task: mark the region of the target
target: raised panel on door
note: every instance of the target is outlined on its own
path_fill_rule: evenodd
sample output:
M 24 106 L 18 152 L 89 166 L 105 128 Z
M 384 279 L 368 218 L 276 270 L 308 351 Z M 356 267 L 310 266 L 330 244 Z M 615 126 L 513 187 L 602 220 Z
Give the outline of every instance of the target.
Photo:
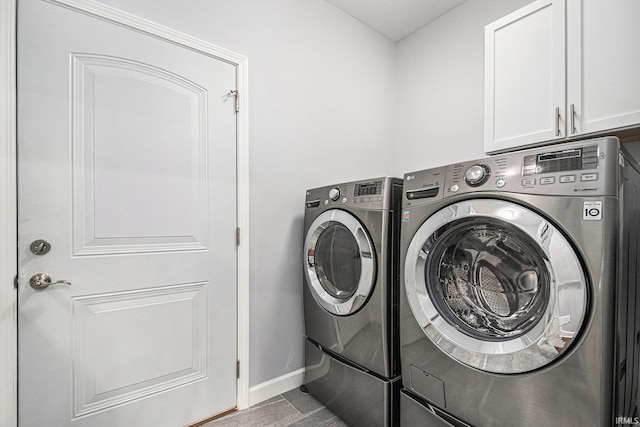
M 73 417 L 86 416 L 98 411 L 115 407 L 183 385 L 205 379 L 208 373 L 207 364 L 208 321 L 207 314 L 207 297 L 208 283 L 194 283 L 117 293 L 76 297 L 72 301 L 72 356 L 74 361 L 73 380 Z M 149 359 L 150 351 L 162 356 Z
M 173 426 L 188 425 L 236 406 L 236 117 L 234 99 L 227 94 L 236 87 L 236 68 L 232 64 L 164 40 L 42 0 L 20 1 L 18 42 L 19 168 L 19 413 L 23 426 L 57 425 L 96 426 L 133 425 Z M 69 281 L 36 291 L 29 284 L 30 276 L 46 272 L 55 280 Z M 32 241 L 43 238 L 52 244 L 49 254 L 37 256 L 28 249 Z
M 569 0 L 567 17 L 568 25 L 568 47 L 567 98 L 568 108 L 574 110 L 573 125 L 568 131 L 569 136 L 596 132 L 640 124 L 640 80 L 637 75 L 640 67 L 640 4 L 637 0 L 621 0 L 613 2 L 602 0 Z
M 74 256 L 86 255 L 207 249 L 208 244 L 207 227 L 208 216 L 207 195 L 209 188 L 207 180 L 207 89 L 180 76 L 154 66 L 129 59 L 102 55 L 73 53 L 71 57 L 71 90 L 74 96 L 71 107 L 73 167 L 73 214 Z
M 485 27 L 485 151 L 494 152 L 564 137 L 565 95 L 564 66 L 565 51 L 564 42 L 564 0 L 539 0 Z

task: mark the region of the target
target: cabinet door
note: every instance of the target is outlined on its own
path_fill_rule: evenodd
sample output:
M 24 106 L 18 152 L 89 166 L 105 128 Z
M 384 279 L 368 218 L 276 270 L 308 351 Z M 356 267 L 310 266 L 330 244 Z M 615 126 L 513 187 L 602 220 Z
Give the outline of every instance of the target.
M 640 24 L 640 0 L 568 0 L 567 8 L 568 42 L 567 74 L 568 112 L 573 111 L 573 116 L 569 121 L 568 132 L 570 136 L 574 134 L 584 134 L 640 124 Z
M 538 0 L 485 27 L 485 152 L 495 152 L 565 137 L 565 0 Z

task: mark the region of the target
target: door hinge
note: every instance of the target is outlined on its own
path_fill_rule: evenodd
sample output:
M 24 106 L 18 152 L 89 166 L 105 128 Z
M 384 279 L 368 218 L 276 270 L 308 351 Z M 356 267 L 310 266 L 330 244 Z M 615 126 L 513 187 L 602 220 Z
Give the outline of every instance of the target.
M 239 246 L 240 246 L 240 229 L 238 226 L 236 229 L 236 245 Z
M 235 112 L 239 112 L 239 94 L 238 90 L 230 90 L 228 94 L 228 96 L 234 96 L 235 98 Z
M 236 367 L 236 378 L 239 379 L 240 377 L 240 360 L 237 360 Z
M 14 275 L 14 288 L 17 289 L 18 289 L 19 281 L 17 274 L 15 277 Z

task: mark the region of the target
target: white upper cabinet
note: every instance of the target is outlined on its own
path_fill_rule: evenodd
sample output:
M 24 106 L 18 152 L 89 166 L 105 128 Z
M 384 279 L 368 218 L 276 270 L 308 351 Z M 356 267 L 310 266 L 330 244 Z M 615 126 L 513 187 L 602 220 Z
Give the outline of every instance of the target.
M 640 124 L 640 80 L 637 76 L 640 69 L 640 2 L 635 0 L 549 0 L 538 0 L 517 11 L 486 26 L 485 31 L 485 129 L 484 146 L 486 153 L 496 152 Z
M 489 152 L 564 137 L 562 130 L 565 100 L 565 47 L 563 25 L 565 18 L 564 1 L 539 0 L 485 27 L 485 151 Z
M 569 111 L 573 110 L 573 128 L 567 127 L 569 136 L 596 132 L 640 124 L 640 0 L 567 0 L 567 35 L 568 51 L 567 74 L 567 90 Z

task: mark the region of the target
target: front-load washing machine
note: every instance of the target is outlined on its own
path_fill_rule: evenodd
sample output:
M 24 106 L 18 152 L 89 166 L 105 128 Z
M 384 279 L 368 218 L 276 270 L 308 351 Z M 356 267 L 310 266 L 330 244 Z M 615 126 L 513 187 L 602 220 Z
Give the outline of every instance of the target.
M 406 174 L 404 180 L 401 237 L 401 355 L 404 396 L 418 398 L 447 414 L 447 419 L 478 426 L 608 426 L 638 421 L 638 380 L 640 361 L 640 320 L 637 285 L 640 274 L 640 177 L 637 164 L 623 151 L 617 138 L 603 138 L 528 150 Z M 402 425 L 416 425 L 415 404 L 411 420 L 401 418 Z
M 303 261 L 305 274 L 304 297 L 304 314 L 306 331 L 305 358 L 305 384 L 311 394 L 348 423 L 355 426 L 390 426 L 397 417 L 397 400 L 400 381 L 398 322 L 399 273 L 398 269 L 399 213 L 402 180 L 388 177 L 328 186 L 307 191 L 305 204 Z

